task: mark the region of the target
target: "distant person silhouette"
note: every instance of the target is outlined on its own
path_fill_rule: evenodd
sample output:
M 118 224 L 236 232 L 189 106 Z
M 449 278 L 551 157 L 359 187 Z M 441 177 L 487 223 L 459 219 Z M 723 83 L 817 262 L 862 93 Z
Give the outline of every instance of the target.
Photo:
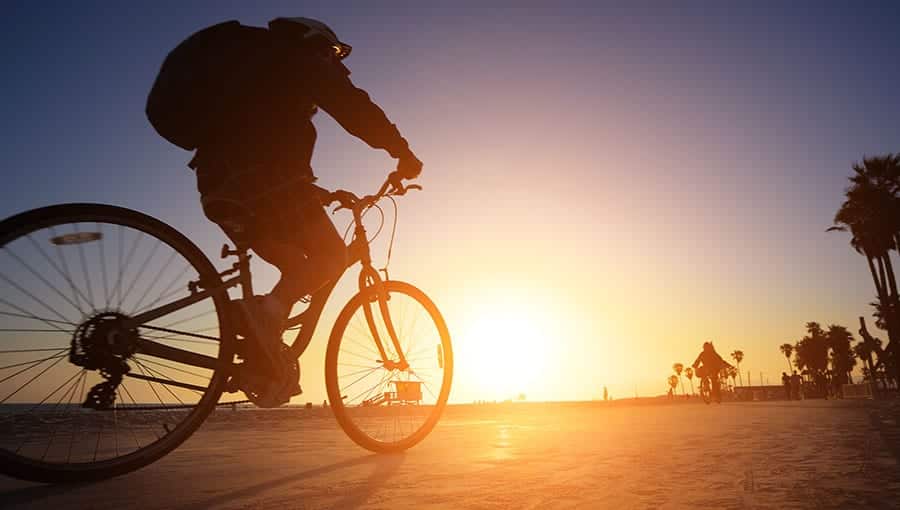
M 160 134 L 176 145 L 196 152 L 189 166 L 195 170 L 204 213 L 239 246 L 249 248 L 281 271 L 281 277 L 270 293 L 250 303 L 240 303 L 244 315 L 253 319 L 237 326 L 241 335 L 257 337 L 257 345 L 271 353 L 279 351 L 285 320 L 295 302 L 337 277 L 354 260 L 324 208 L 337 197 L 316 186 L 311 160 L 317 133 L 311 120 L 319 107 L 327 112 L 348 132 L 399 160 L 396 171 L 389 176 L 393 183 L 418 177 L 423 166 L 399 131 L 369 96 L 350 81 L 350 72 L 341 61 L 351 53 L 351 47 L 339 40 L 334 31 L 322 22 L 306 18 L 276 18 L 266 28 L 245 26 L 233 20 L 194 33 L 167 56 L 147 101 L 147 116 Z M 288 392 L 300 393 L 296 383 Z
M 790 376 L 788 376 L 786 372 L 783 372 L 781 379 L 785 391 L 786 399 L 791 401 L 791 393 L 792 395 L 791 386 L 791 380 Z
M 692 365 L 695 371 L 695 374 L 702 378 L 709 377 L 711 385 L 711 396 L 717 403 L 721 403 L 721 385 L 718 375 L 723 368 L 732 367 L 714 349 L 712 342 L 704 342 L 702 350 Z
M 802 397 L 802 379 L 795 369 L 790 377 L 791 387 L 791 392 L 793 400 L 800 400 Z

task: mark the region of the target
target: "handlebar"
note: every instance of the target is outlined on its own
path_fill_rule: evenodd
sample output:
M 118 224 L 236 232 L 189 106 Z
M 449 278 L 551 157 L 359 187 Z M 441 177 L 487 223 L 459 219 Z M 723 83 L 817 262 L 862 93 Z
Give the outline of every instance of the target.
M 376 194 L 360 197 L 351 192 L 343 190 L 337 190 L 331 194 L 332 201 L 340 202 L 338 206 L 332 213 L 345 209 L 360 213 L 386 196 L 401 196 L 412 190 L 422 190 L 422 186 L 416 184 L 404 185 L 401 178 L 393 173 L 391 173 Z

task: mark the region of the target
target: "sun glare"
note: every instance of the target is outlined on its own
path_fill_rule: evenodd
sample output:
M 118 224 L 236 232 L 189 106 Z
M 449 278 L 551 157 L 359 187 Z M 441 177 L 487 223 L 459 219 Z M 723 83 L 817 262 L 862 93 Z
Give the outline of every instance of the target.
M 462 336 L 466 346 L 458 362 L 458 367 L 472 377 L 471 381 L 477 385 L 478 399 L 491 400 L 515 399 L 521 394 L 530 395 L 540 390 L 540 379 L 549 370 L 548 346 L 552 344 L 551 333 L 541 318 L 530 310 L 519 307 L 485 308 L 481 315 L 474 317 L 468 324 Z

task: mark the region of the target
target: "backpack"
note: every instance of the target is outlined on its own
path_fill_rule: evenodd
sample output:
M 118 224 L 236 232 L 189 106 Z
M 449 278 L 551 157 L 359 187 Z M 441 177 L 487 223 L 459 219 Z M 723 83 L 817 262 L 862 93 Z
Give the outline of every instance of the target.
M 147 99 L 146 116 L 158 134 L 173 144 L 186 150 L 194 150 L 210 136 L 212 130 L 225 120 L 223 115 L 241 92 L 242 56 L 247 54 L 247 45 L 265 29 L 242 26 L 238 21 L 233 20 L 206 28 L 190 36 L 170 52 L 163 63 Z

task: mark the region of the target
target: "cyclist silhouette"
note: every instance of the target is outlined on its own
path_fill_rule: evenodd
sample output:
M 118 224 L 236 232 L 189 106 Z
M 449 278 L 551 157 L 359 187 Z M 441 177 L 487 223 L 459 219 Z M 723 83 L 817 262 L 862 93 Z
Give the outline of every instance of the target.
M 719 403 L 721 402 L 721 388 L 718 374 L 724 368 L 732 366 L 723 359 L 714 349 L 712 342 L 704 342 L 702 350 L 695 361 L 692 365 L 695 371 L 695 374 L 701 378 L 708 377 L 711 384 L 711 395 L 712 399 Z
M 317 188 L 311 162 L 316 133 L 311 118 L 320 106 L 346 130 L 376 148 L 384 149 L 399 162 L 390 178 L 393 183 L 419 176 L 422 166 L 397 128 L 369 96 L 350 81 L 350 72 L 341 61 L 351 53 L 351 47 L 338 39 L 334 31 L 320 21 L 306 18 L 276 18 L 265 28 L 244 26 L 234 20 L 196 32 L 168 55 L 148 98 L 147 117 L 162 136 L 185 149 L 197 150 L 189 166 L 195 170 L 204 213 L 240 247 L 249 248 L 281 271 L 281 278 L 270 292 L 251 303 L 239 302 L 244 316 L 252 319 L 236 326 L 240 335 L 255 337 L 257 346 L 271 354 L 281 348 L 282 325 L 294 303 L 338 276 L 354 260 L 324 209 L 341 195 Z M 300 388 L 295 384 L 288 390 L 296 395 Z

